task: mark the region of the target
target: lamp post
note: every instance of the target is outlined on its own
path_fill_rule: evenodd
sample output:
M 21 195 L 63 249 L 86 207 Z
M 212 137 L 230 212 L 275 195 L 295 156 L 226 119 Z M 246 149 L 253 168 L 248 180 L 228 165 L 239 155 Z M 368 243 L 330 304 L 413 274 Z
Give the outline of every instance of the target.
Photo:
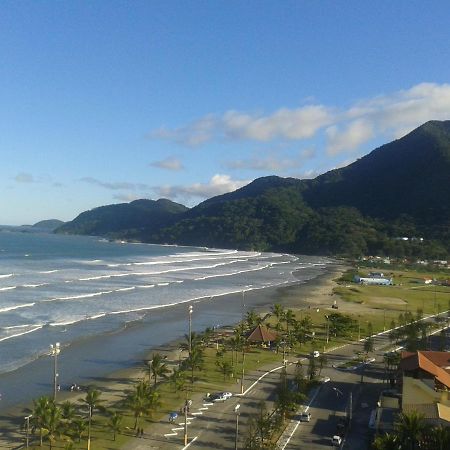
M 57 358 L 61 350 L 59 341 L 55 345 L 51 344 L 50 347 L 50 354 L 54 359 L 54 389 L 53 400 L 56 401 L 58 380 L 57 363 Z
M 187 389 L 186 391 L 186 395 L 184 409 L 184 445 L 186 446 L 188 442 L 188 406 Z M 188 311 L 189 321 L 189 357 L 193 356 L 192 355 L 192 320 L 193 306 L 189 305 Z
M 384 312 L 383 317 L 383 331 L 386 331 L 386 309 L 384 309 L 383 312 Z
M 241 394 L 245 393 L 244 392 L 244 381 L 245 363 L 245 343 L 244 341 L 242 348 L 242 364 L 241 383 Z
M 32 418 L 32 414 L 29 415 L 25 417 L 26 423 L 26 447 L 28 450 L 29 446 L 29 441 L 30 423 L 30 418 Z
M 239 449 L 238 448 L 238 437 L 239 419 L 239 412 L 240 404 L 237 404 L 234 409 L 234 411 L 236 415 L 236 419 L 235 438 L 235 450 Z
M 193 306 L 191 305 L 189 305 L 188 313 L 189 315 L 189 356 L 191 356 L 192 348 L 192 320 Z

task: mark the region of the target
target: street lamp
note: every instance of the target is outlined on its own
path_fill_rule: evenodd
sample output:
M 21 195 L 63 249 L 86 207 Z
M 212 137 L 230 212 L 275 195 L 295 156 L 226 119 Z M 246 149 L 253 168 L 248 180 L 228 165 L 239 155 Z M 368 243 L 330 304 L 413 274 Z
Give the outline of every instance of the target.
M 54 391 L 53 400 L 56 401 L 57 389 L 58 384 L 57 382 L 58 378 L 57 365 L 57 357 L 61 351 L 60 344 L 58 341 L 55 345 L 51 344 L 50 347 L 50 354 L 54 359 Z
M 26 447 L 28 450 L 29 446 L 29 441 L 30 423 L 30 418 L 32 418 L 32 414 L 29 415 L 25 417 L 26 423 Z
M 238 437 L 239 419 L 239 412 L 240 404 L 237 404 L 234 409 L 234 411 L 236 415 L 236 419 L 235 438 L 235 450 L 239 449 L 238 448 Z
M 193 306 L 191 305 L 190 304 L 188 309 L 189 319 L 189 356 L 191 356 L 192 348 L 192 320 Z
M 188 408 L 187 389 L 186 392 L 186 396 L 184 408 L 184 445 L 186 446 L 188 442 L 188 415 L 187 417 L 188 412 Z M 189 319 L 189 357 L 192 357 L 192 320 L 193 306 L 189 305 L 188 309 Z

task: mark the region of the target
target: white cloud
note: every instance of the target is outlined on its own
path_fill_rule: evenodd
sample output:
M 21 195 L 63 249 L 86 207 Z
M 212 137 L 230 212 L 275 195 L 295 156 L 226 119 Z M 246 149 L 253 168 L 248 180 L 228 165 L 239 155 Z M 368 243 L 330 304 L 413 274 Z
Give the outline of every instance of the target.
M 341 108 L 335 105 L 314 104 L 292 109 L 282 108 L 270 114 L 257 114 L 231 110 L 219 115 L 207 115 L 183 127 L 171 129 L 163 128 L 152 133 L 152 137 L 170 140 L 179 144 L 196 147 L 211 141 L 236 140 L 247 140 L 259 142 L 287 142 L 307 140 L 315 136 L 320 132 L 325 132 L 327 139 L 328 153 L 334 155 L 342 152 L 353 151 L 373 139 L 390 139 L 400 137 L 428 120 L 448 120 L 450 116 L 450 84 L 422 83 L 407 89 L 358 101 L 345 108 Z
M 202 200 L 229 192 L 233 191 L 249 183 L 252 180 L 233 180 L 229 175 L 221 174 L 215 174 L 208 183 L 196 183 L 185 186 L 178 185 L 172 186 L 165 186 L 155 187 L 154 190 L 159 194 L 157 196 L 169 198 L 173 200 L 186 201 L 191 202 L 197 200 Z
M 327 139 L 328 143 L 327 148 L 327 154 L 334 155 L 346 151 L 352 151 L 358 148 L 362 144 L 371 139 L 374 135 L 373 129 L 370 123 L 362 119 L 358 119 L 348 124 L 345 130 L 342 131 L 336 126 L 329 127 L 326 131 Z
M 172 171 L 179 171 L 183 169 L 183 166 L 180 160 L 174 157 L 168 157 L 160 161 L 155 161 L 149 164 L 151 166 Z

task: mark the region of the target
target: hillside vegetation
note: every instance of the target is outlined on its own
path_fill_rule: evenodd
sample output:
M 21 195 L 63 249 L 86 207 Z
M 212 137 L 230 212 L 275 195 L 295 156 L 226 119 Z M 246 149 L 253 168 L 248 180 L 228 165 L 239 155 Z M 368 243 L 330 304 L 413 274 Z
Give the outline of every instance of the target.
M 271 250 L 315 254 L 358 256 L 364 254 L 407 256 L 422 258 L 446 258 L 450 251 L 450 121 L 432 121 L 423 125 L 402 138 L 381 147 L 346 167 L 328 172 L 312 180 L 302 180 L 272 176 L 261 178 L 234 192 L 211 198 L 190 209 L 166 200 L 151 201 L 147 200 L 98 208 L 83 214 L 57 230 L 63 232 L 117 236 L 149 242 L 262 250 Z

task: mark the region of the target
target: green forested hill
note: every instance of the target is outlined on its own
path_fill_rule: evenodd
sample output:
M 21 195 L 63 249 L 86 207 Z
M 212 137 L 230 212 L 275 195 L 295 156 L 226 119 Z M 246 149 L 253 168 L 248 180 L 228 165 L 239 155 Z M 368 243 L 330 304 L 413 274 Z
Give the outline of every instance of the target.
M 179 205 L 176 213 L 159 221 L 155 212 L 145 208 L 133 217 L 125 213 L 126 205 L 110 205 L 101 220 L 87 226 L 85 214 L 98 215 L 102 208 L 80 215 L 75 221 L 61 228 L 66 231 L 93 234 L 116 233 L 125 237 L 134 236 L 149 242 L 284 251 L 304 253 L 353 255 L 370 254 L 443 258 L 450 253 L 450 121 L 439 122 L 433 121 L 425 124 L 404 137 L 381 147 L 346 167 L 328 172 L 312 180 L 301 180 L 271 176 L 258 179 L 237 191 L 209 199 L 189 210 Z M 405 237 L 414 238 L 405 241 L 398 238 Z
M 89 211 L 83 212 L 72 221 L 65 224 L 56 230 L 59 233 L 83 234 L 92 235 L 116 237 L 145 240 L 147 236 L 164 226 L 168 226 L 172 224 L 177 220 L 178 216 L 188 210 L 185 206 L 178 204 L 166 199 L 160 199 L 156 201 L 143 199 L 127 203 L 110 205 L 99 207 Z

